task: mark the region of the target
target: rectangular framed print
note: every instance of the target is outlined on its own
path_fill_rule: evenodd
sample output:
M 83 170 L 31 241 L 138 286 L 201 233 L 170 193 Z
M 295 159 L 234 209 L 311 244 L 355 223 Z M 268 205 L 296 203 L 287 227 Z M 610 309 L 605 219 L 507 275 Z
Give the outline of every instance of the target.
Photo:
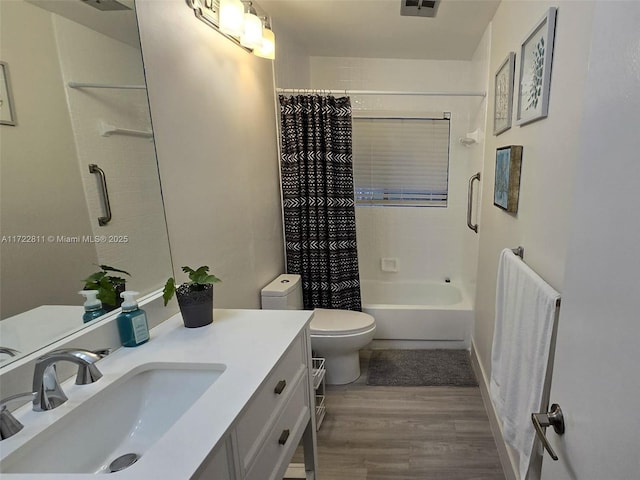
M 0 61 L 0 124 L 14 126 L 16 125 L 16 116 L 13 101 L 9 73 L 8 65 L 6 62 Z
M 495 177 L 494 192 L 494 205 L 510 213 L 517 213 L 518 208 L 520 177 L 523 146 L 506 146 L 496 149 L 496 156 Z
M 515 66 L 515 52 L 510 52 L 495 74 L 494 93 L 494 129 L 493 134 L 497 135 L 511 128 L 512 116 L 513 95 Z
M 517 125 L 523 125 L 547 117 L 548 113 L 551 72 L 553 53 L 556 15 L 557 9 L 553 7 L 548 10 L 546 14 L 536 25 L 522 43 L 520 53 L 519 84 L 517 104 Z

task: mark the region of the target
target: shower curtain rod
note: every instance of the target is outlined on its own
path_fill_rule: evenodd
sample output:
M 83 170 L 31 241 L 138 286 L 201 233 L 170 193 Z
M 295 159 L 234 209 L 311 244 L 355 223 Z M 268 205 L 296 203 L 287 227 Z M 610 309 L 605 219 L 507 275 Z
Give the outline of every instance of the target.
M 461 91 L 444 92 L 432 91 L 431 92 L 425 91 L 421 92 L 417 91 L 395 91 L 373 90 L 323 89 L 287 88 L 276 88 L 277 93 L 288 94 L 323 94 L 366 95 L 384 95 L 407 96 L 466 96 L 485 97 L 487 92 Z

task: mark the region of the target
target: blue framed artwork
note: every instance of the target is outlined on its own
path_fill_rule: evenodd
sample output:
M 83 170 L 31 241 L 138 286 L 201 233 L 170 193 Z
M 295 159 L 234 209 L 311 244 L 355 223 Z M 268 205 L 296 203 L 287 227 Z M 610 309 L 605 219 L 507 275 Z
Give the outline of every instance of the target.
M 494 190 L 494 205 L 510 213 L 517 213 L 519 196 L 520 177 L 523 146 L 507 146 L 496 149 L 496 156 L 495 177 Z

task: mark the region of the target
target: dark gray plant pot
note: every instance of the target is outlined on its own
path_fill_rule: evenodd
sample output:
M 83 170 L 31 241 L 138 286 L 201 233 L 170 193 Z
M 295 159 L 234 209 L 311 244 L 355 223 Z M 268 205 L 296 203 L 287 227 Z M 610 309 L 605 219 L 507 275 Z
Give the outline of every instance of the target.
M 188 285 L 181 285 L 176 290 L 176 294 L 185 327 L 190 328 L 196 328 L 208 325 L 213 322 L 213 285 L 208 284 L 203 286 L 203 290 L 190 290 Z

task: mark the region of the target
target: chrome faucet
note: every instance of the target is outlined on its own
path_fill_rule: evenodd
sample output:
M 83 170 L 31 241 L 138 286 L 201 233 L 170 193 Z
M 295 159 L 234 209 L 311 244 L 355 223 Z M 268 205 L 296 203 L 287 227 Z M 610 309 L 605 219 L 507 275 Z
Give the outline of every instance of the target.
M 56 372 L 56 363 L 60 361 L 68 361 L 79 365 L 75 383 L 79 385 L 89 384 L 99 380 L 102 376 L 95 363 L 110 352 L 106 349 L 98 352 L 70 348 L 53 351 L 41 357 L 36 361 L 33 380 L 33 411 L 47 411 L 58 407 L 68 400 L 59 383 Z
M 24 427 L 12 414 L 8 409 L 7 406 L 12 403 L 23 402 L 23 403 L 27 400 L 32 400 L 34 394 L 30 392 L 28 393 L 23 393 L 10 396 L 0 401 L 0 440 L 3 440 L 12 436 L 20 431 Z

